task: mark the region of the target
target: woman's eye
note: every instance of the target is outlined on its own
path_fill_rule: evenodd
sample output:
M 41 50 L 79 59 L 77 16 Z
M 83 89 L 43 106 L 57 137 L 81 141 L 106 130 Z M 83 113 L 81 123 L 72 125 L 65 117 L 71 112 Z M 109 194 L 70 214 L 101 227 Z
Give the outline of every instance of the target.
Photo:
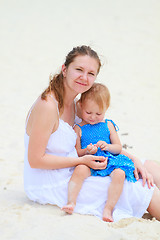
M 81 71 L 83 70 L 79 68 L 75 68 L 77 69 L 76 70 Z
M 91 72 L 89 74 L 93 76 L 95 76 L 95 74 Z

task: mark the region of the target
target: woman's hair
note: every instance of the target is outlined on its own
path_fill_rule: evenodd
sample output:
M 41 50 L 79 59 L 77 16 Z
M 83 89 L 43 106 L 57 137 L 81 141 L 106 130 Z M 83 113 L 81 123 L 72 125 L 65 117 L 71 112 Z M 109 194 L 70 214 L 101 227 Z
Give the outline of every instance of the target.
M 50 76 L 50 80 L 49 85 L 41 95 L 41 98 L 45 100 L 47 96 L 47 94 L 51 92 L 52 91 L 54 92 L 56 100 L 58 101 L 58 106 L 61 113 L 63 112 L 64 103 L 63 101 L 65 93 L 64 84 L 63 79 L 64 79 L 62 71 L 58 74 L 53 75 L 55 76 Z M 98 72 L 97 70 L 98 74 L 101 66 L 101 62 L 97 53 L 92 49 L 88 46 L 83 45 L 81 46 L 75 47 L 70 51 L 66 57 L 66 59 L 64 65 L 67 67 L 72 63 L 77 56 L 83 56 L 87 55 L 97 60 L 99 66 L 98 67 Z
M 87 91 L 83 93 L 82 93 L 80 98 L 79 101 L 81 104 L 85 103 L 86 100 L 90 99 L 96 102 L 98 105 L 100 109 L 100 110 L 104 110 L 108 108 L 110 104 L 110 93 L 108 89 L 105 85 L 98 83 L 94 83 L 91 88 Z

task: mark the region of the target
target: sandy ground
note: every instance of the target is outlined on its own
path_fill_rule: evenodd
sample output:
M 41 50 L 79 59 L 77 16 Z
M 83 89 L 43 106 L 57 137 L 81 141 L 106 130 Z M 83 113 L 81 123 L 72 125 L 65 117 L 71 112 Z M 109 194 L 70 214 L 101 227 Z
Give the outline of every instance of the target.
M 83 239 L 104 240 L 109 239 L 120 240 L 142 240 L 160 239 L 160 223 L 154 219 L 150 220 L 144 219 L 124 219 L 117 223 L 108 224 L 93 216 L 86 216 L 75 214 L 67 217 L 57 206 L 43 206 L 34 203 L 27 199 L 23 189 L 23 162 L 24 146 L 23 141 L 25 117 L 32 103 L 48 84 L 49 73 L 58 71 L 64 60 L 66 54 L 75 46 L 84 44 L 89 45 L 99 53 L 104 64 L 98 77 L 98 81 L 105 83 L 110 89 L 112 98 L 111 106 L 106 117 L 113 119 L 118 124 L 120 137 L 123 144 L 127 145 L 127 150 L 142 158 L 154 159 L 160 163 L 160 143 L 159 139 L 160 129 L 160 38 L 159 16 L 160 8 L 160 2 L 156 0 L 83 0 L 79 1 L 73 0 L 63 0 L 59 1 L 53 0 L 0 0 L 0 111 L 0 217 L 0 239 L 4 240 L 34 239 L 56 240 Z

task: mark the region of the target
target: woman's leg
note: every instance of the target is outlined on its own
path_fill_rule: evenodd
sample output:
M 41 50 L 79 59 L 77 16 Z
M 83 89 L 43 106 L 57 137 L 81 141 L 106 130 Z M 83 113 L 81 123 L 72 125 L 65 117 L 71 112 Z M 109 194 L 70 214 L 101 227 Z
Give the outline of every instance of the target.
M 83 183 L 85 179 L 91 175 L 91 173 L 90 168 L 89 168 L 85 165 L 78 165 L 75 169 L 72 175 L 68 185 L 68 204 L 61 208 L 67 213 L 72 214 L 74 210 L 74 206 L 75 208 L 77 198 L 80 191 Z
M 125 178 L 125 172 L 123 170 L 119 169 L 115 169 L 110 175 L 112 179 L 111 183 L 108 189 L 108 197 L 103 213 L 103 220 L 107 222 L 113 222 L 112 213 L 113 209 L 115 206 L 122 192 Z
M 146 160 L 144 164 L 144 165 L 148 172 L 152 174 L 154 181 L 155 185 L 160 189 L 160 164 L 159 164 L 155 162 L 150 160 Z
M 152 216 L 156 218 L 156 219 L 160 221 L 160 190 L 156 187 L 155 187 L 151 201 L 147 210 L 151 215 Z

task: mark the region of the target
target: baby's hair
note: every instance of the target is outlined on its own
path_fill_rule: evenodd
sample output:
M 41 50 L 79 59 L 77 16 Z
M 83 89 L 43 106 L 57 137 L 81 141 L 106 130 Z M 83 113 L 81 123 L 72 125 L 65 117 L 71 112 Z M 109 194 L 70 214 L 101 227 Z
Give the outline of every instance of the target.
M 85 100 L 90 99 L 96 102 L 101 110 L 104 110 L 108 108 L 110 104 L 110 93 L 108 89 L 105 85 L 98 83 L 94 83 L 91 88 L 87 91 L 81 94 L 81 96 L 79 100 L 79 101 L 82 105 L 85 101 Z

